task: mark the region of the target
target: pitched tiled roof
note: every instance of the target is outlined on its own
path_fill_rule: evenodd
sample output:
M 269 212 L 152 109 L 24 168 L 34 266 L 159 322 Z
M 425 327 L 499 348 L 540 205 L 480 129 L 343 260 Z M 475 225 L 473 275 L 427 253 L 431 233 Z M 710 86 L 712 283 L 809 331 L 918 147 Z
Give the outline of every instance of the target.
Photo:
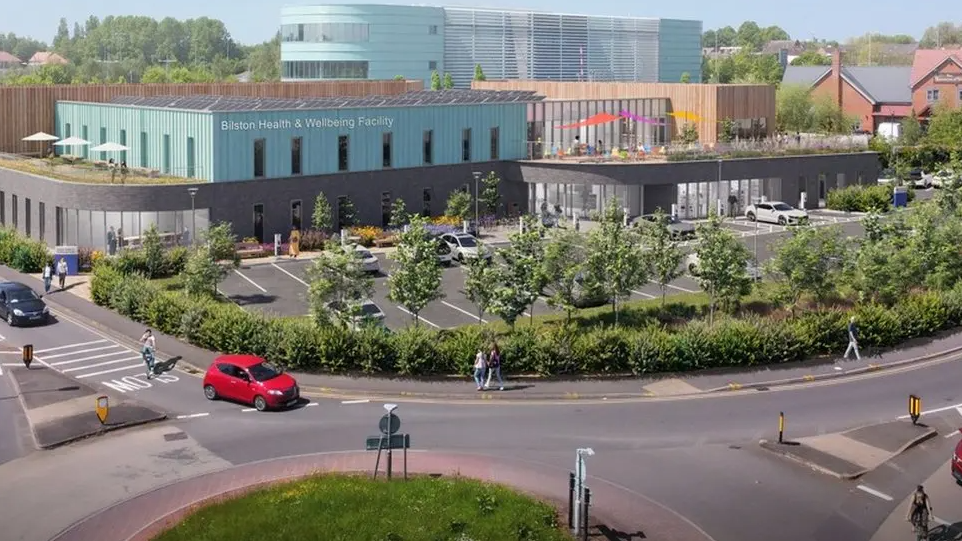
M 910 84 L 913 88 L 923 79 L 947 60 L 953 59 L 962 67 L 962 49 L 920 49 L 915 51 L 911 74 Z
M 0 63 L 14 63 L 18 64 L 21 62 L 19 58 L 9 53 L 4 51 L 0 51 Z
M 843 66 L 842 71 L 843 76 L 852 86 L 865 95 L 871 100 L 880 103 L 908 103 L 912 102 L 911 88 L 908 83 L 912 68 L 908 66 L 883 66 L 847 67 Z M 794 66 L 788 65 L 783 76 L 782 84 L 798 84 L 812 86 L 828 74 L 832 68 L 828 66 Z
M 29 62 L 35 64 L 66 64 L 69 62 L 58 54 L 54 52 L 37 52 L 30 58 Z
M 799 66 L 787 65 L 783 74 L 782 85 L 799 85 L 812 86 L 815 82 L 823 77 L 830 70 L 830 66 Z

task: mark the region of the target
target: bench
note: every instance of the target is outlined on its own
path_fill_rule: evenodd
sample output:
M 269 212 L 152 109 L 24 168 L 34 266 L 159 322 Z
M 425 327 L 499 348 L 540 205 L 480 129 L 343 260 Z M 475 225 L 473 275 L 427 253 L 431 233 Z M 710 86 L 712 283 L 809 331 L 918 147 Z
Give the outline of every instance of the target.
M 396 245 L 397 241 L 396 236 L 384 237 L 386 238 L 375 239 L 374 242 L 375 247 L 380 248 L 390 247 Z

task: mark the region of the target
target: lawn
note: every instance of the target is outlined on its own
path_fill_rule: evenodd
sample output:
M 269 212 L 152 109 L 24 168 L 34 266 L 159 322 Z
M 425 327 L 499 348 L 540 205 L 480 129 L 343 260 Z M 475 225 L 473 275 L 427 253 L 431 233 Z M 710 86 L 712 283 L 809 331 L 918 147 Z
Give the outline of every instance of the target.
M 321 475 L 305 480 L 277 485 L 231 500 L 202 508 L 181 523 L 157 537 L 157 541 L 248 541 L 311 539 L 330 541 L 424 541 L 441 540 L 506 541 L 514 539 L 535 539 L 543 541 L 571 541 L 572 537 L 559 526 L 558 513 L 554 507 L 500 486 L 462 478 L 414 477 L 407 481 L 376 481 L 368 477 L 341 475 Z

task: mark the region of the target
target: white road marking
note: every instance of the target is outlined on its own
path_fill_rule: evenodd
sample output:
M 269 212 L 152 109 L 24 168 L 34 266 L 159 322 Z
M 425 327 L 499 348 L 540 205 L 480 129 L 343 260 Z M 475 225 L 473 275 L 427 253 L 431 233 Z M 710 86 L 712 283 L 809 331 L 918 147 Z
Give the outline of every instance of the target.
M 109 353 L 102 354 L 64 361 L 60 361 L 55 363 L 51 363 L 52 366 L 60 366 L 68 364 L 73 364 L 79 362 L 87 361 L 102 358 L 114 356 L 120 354 L 125 354 L 130 352 L 130 350 L 122 349 L 117 351 Z
M 308 403 L 305 407 L 314 407 L 319 405 L 319 404 L 315 402 L 310 402 L 312 403 Z
M 342 401 L 341 404 L 345 405 L 358 404 L 369 403 L 371 399 L 363 399 L 359 400 L 352 400 Z
M 297 281 L 307 287 L 309 287 L 308 283 L 275 263 L 271 263 L 271 265 L 285 274 L 291 278 Z
M 945 435 L 945 439 L 949 439 L 958 436 L 962 433 L 958 430 L 954 431 L 949 433 L 950 434 Z
M 243 412 L 251 412 L 256 411 L 256 408 L 246 408 L 241 410 Z
M 92 348 L 65 353 L 61 353 L 53 355 L 45 355 L 44 359 L 48 360 L 68 356 L 99 351 L 116 348 L 118 346 L 115 344 L 111 344 L 111 345 Z
M 267 290 L 242 273 L 238 269 L 233 269 L 236 274 L 244 279 L 264 293 L 267 293 Z
M 198 413 L 196 414 L 182 415 L 178 415 L 175 419 L 188 419 L 204 417 L 209 416 L 209 413 Z
M 91 377 L 104 374 L 122 371 L 134 369 L 146 369 L 145 365 L 138 363 L 138 364 L 129 366 L 95 372 L 94 373 L 84 374 L 76 376 L 79 379 Z
M 22 365 L 21 363 L 2 363 L 2 366 L 9 367 L 18 367 Z
M 962 406 L 957 406 L 959 407 L 956 407 L 957 412 L 961 415 L 962 415 Z
M 859 485 L 855 488 L 886 501 L 893 501 L 892 497 L 888 495 L 871 488 L 865 485 Z
M 78 343 L 50 348 L 43 349 L 39 350 L 35 350 L 35 354 L 61 350 L 66 349 L 83 346 L 108 342 L 108 340 L 96 340 L 94 341 Z
M 424 318 L 419 316 L 418 319 L 423 322 L 437 329 L 441 329 L 441 327 L 435 324 Z M 405 313 L 413 317 L 412 313 L 399 305 L 395 307 L 404 313 Z
M 630 292 L 647 299 L 654 299 L 657 297 L 656 296 L 639 291 L 635 290 L 630 290 Z
M 694 290 L 670 284 L 667 284 L 667 287 L 673 289 L 689 293 L 699 293 L 699 291 Z
M 953 405 L 929 410 L 921 412 L 921 416 L 928 414 L 937 413 L 954 409 L 962 415 L 962 404 Z M 897 418 L 899 420 L 905 419 L 909 419 L 911 415 L 905 415 Z
M 441 304 L 460 312 L 470 317 L 476 321 L 479 319 L 478 316 L 456 306 L 445 301 L 441 301 Z M 481 322 L 486 324 L 489 322 L 483 318 L 479 318 Z
M 74 372 L 80 370 L 85 370 L 118 363 L 141 359 L 141 356 L 135 356 L 133 357 L 129 357 L 117 360 L 103 362 L 91 365 L 84 366 L 65 369 L 61 371 L 64 373 Z

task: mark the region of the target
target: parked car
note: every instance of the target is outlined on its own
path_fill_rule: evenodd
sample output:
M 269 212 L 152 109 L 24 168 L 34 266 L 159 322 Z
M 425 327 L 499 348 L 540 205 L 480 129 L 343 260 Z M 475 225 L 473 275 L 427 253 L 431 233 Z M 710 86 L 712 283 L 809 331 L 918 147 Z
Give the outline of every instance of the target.
M 443 240 L 439 238 L 434 238 L 437 245 L 437 254 L 440 265 L 449 266 L 452 264 L 453 256 L 451 247 Z
M 345 246 L 345 250 L 349 253 L 352 253 L 360 260 L 363 271 L 371 273 L 378 273 L 380 270 L 379 261 L 369 250 L 362 246 L 358 245 L 351 246 Z
M 356 315 L 351 316 L 349 324 L 352 329 L 357 330 L 365 326 L 383 326 L 385 317 L 384 313 L 376 303 L 369 299 L 364 299 L 357 304 L 358 309 Z M 344 310 L 343 305 L 337 301 L 333 301 L 327 304 L 329 309 L 336 312 L 340 312 Z
M 300 390 L 295 379 L 264 359 L 253 355 L 221 355 L 215 359 L 208 369 L 203 380 L 204 395 L 208 400 L 223 399 L 253 405 L 258 411 L 293 406 L 300 400 Z
M 952 459 L 951 466 L 951 471 L 953 476 L 960 485 L 962 485 L 962 439 L 956 445 Z M 961 428 L 959 432 L 962 432 Z
M 879 175 L 878 184 L 889 185 L 894 185 L 898 184 L 896 174 L 894 170 L 890 168 L 886 168 Z
M 937 188 L 942 188 L 960 177 L 952 171 L 948 170 L 940 170 L 932 177 L 931 186 Z
M 586 280 L 584 273 L 578 273 L 575 278 L 575 284 L 572 290 L 574 306 L 578 308 L 587 308 L 601 306 L 610 302 L 610 299 L 606 298 L 603 294 L 589 290 L 585 284 Z M 554 295 L 554 291 L 551 287 L 545 289 L 545 294 L 549 296 Z
M 698 276 L 698 268 L 699 258 L 696 253 L 691 253 L 686 257 L 685 264 L 685 268 L 691 276 Z M 754 281 L 761 281 L 764 276 L 763 270 L 756 265 L 751 260 L 746 263 L 746 274 Z
M 695 236 L 696 229 L 694 225 L 689 223 L 683 222 L 676 216 L 665 214 L 663 218 L 672 237 L 679 239 L 689 239 Z M 632 225 L 636 225 L 648 223 L 656 225 L 659 215 L 655 214 L 647 214 L 636 217 L 632 221 Z
M 50 317 L 49 310 L 40 296 L 28 286 L 18 282 L 1 282 L 0 287 L 0 314 L 11 327 L 16 326 L 47 323 Z
M 487 259 L 491 259 L 492 255 L 490 250 L 480 245 L 476 237 L 468 234 L 460 233 L 444 233 L 440 238 L 450 247 L 453 257 L 458 261 L 463 263 L 465 260 L 480 257 Z
M 773 201 L 749 205 L 745 211 L 745 215 L 749 220 L 754 221 L 776 223 L 783 226 L 806 223 L 809 218 L 807 211 L 797 209 L 783 202 Z
M 908 176 L 910 181 L 914 187 L 919 188 L 926 189 L 932 186 L 933 175 L 926 173 L 920 168 L 911 169 Z

